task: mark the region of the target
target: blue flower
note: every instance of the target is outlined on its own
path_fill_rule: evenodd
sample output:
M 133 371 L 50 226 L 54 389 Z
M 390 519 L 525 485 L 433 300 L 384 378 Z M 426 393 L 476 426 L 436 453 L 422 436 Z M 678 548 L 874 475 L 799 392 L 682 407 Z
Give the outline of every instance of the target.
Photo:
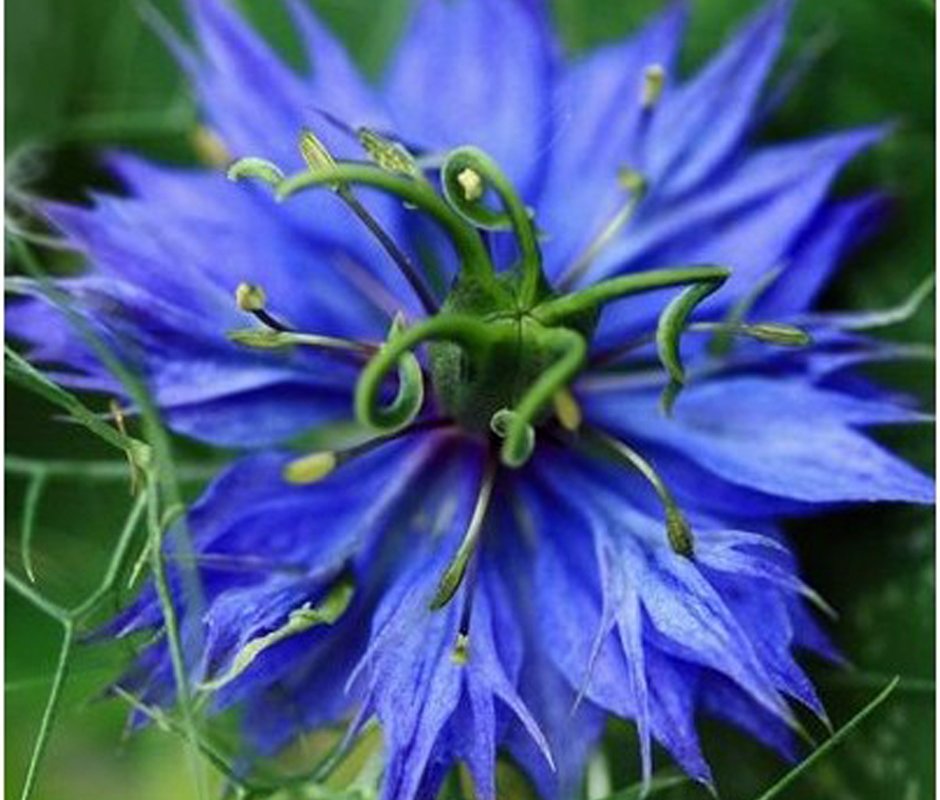
M 238 161 L 233 174 L 259 176 L 287 200 L 277 205 L 265 185 L 229 182 L 219 169 L 157 166 L 120 152 L 109 159 L 127 194 L 95 196 L 92 208 L 46 203 L 44 213 L 91 265 L 86 274 L 58 282 L 96 331 L 143 374 L 168 426 L 180 434 L 245 453 L 214 481 L 188 515 L 204 603 L 198 614 L 179 601 L 193 687 L 212 696 L 212 711 L 241 707 L 245 741 L 253 753 L 274 754 L 303 731 L 353 719 L 352 734 L 377 717 L 385 742 L 384 797 L 431 797 L 455 762 L 465 762 L 481 798 L 494 798 L 497 751 L 511 754 L 546 797 L 571 797 L 607 716 L 627 718 L 638 728 L 643 776 L 650 778 L 655 740 L 698 782 L 713 783 L 694 725 L 701 712 L 726 719 L 788 757 L 795 752 L 793 702 L 824 716 L 823 706 L 795 656 L 802 650 L 839 658 L 807 604 L 821 602 L 801 580 L 780 521 L 852 502 L 933 502 L 933 483 L 860 432 L 867 426 L 921 421 L 910 405 L 851 374 L 852 366 L 899 353 L 859 333 L 860 317 L 811 313 L 811 307 L 842 257 L 882 216 L 880 195 L 828 200 L 829 185 L 847 162 L 886 133 L 877 126 L 792 143 L 754 146 L 752 135 L 772 109 L 763 88 L 785 32 L 789 2 L 773 2 L 753 17 L 697 76 L 682 82 L 674 70 L 686 9 L 675 4 L 628 40 L 573 59 L 563 54 L 538 3 L 489 0 L 421 1 L 378 88 L 364 81 L 344 51 L 298 1 L 287 2 L 311 63 L 302 75 L 281 62 L 222 0 L 190 0 L 199 50 L 165 34 L 191 81 L 213 142 Z M 9 308 L 9 328 L 67 385 L 122 396 L 122 388 L 33 285 L 20 284 L 30 297 Z M 121 684 L 148 704 L 171 705 L 175 695 L 169 653 L 159 635 Z M 372 432 L 343 449 L 303 456 L 289 446 L 314 427 L 353 417 Z M 151 587 L 107 629 L 114 637 L 163 628 L 156 592 Z

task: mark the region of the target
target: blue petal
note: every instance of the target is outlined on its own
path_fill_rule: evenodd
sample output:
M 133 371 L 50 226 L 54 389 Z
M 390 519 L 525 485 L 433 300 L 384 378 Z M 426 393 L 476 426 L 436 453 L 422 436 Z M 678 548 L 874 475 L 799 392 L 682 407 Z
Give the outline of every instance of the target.
M 210 443 L 238 447 L 269 445 L 297 435 L 324 421 L 349 418 L 352 407 L 352 389 L 356 374 L 352 366 L 318 354 L 296 353 L 286 357 L 249 351 L 226 340 L 223 331 L 214 331 L 195 316 L 150 297 L 132 285 L 114 280 L 83 278 L 59 283 L 91 330 L 96 331 L 111 350 L 141 374 L 168 423 L 179 432 Z M 112 377 L 63 312 L 39 297 L 14 304 L 7 324 L 9 333 L 30 343 L 30 355 L 39 363 L 69 368 L 55 375 L 65 385 L 87 390 L 105 391 L 130 403 L 127 390 Z M 23 284 L 23 290 L 39 293 L 37 288 Z
M 654 120 L 649 140 L 650 148 L 648 159 L 650 176 L 657 190 L 676 195 L 701 185 L 719 167 L 734 156 L 752 126 L 755 108 L 768 73 L 783 40 L 791 3 L 787 0 L 772 0 L 696 78 L 663 100 Z
M 586 397 L 585 412 L 593 421 L 633 441 L 650 441 L 669 446 L 727 481 L 774 495 L 809 502 L 824 503 L 889 500 L 923 503 L 933 503 L 934 489 L 931 480 L 853 429 L 862 425 L 917 421 L 919 415 L 893 403 L 865 400 L 814 387 L 804 380 L 754 377 L 706 381 L 692 384 L 679 400 L 671 420 L 658 411 L 656 394 L 637 392 L 598 392 Z
M 305 167 L 297 145 L 302 127 L 312 128 L 336 154 L 351 158 L 360 154 L 357 143 L 325 121 L 321 111 L 333 112 L 349 125 L 387 128 L 387 117 L 379 101 L 329 34 L 295 3 L 292 9 L 306 45 L 317 48 L 310 78 L 298 76 L 224 0 L 189 0 L 190 14 L 199 39 L 201 58 L 189 54 L 184 61 L 211 130 L 218 136 L 233 158 L 262 155 L 291 172 Z M 347 208 L 328 191 L 308 192 L 279 207 L 266 196 L 269 192 L 253 188 L 249 191 L 267 201 L 270 210 L 276 209 L 280 224 L 338 244 L 341 251 L 357 253 L 358 267 L 372 273 L 413 311 L 420 309 L 410 288 Z M 400 238 L 401 208 L 393 199 L 366 191 L 367 206 L 396 240 Z M 334 252 L 313 253 L 307 268 L 318 261 L 335 264 L 343 259 Z M 242 219 L 242 227 L 250 234 L 253 220 Z M 293 255 L 295 265 L 302 265 L 296 248 Z M 266 260 L 260 253 L 254 253 L 259 264 Z
M 414 15 L 386 75 L 385 96 L 397 130 L 405 140 L 430 150 L 444 150 L 468 143 L 482 148 L 495 158 L 517 186 L 524 189 L 536 180 L 550 123 L 550 50 L 541 27 L 531 11 L 515 0 L 458 0 L 454 2 L 424 0 L 416 4 Z
M 608 478 L 609 467 L 580 458 L 560 457 L 538 463 L 539 483 L 523 487 L 539 540 L 536 570 L 537 620 L 554 645 L 548 654 L 573 686 L 582 688 L 587 698 L 613 713 L 635 719 L 640 732 L 644 776 L 650 775 L 649 735 L 664 744 L 689 773 L 706 784 L 712 780 L 700 752 L 694 726 L 695 712 L 701 706 L 719 712 L 708 700 L 712 691 L 730 699 L 725 716 L 748 730 L 767 721 L 765 742 L 792 755 L 791 715 L 781 696 L 794 697 L 822 716 L 824 712 L 811 685 L 792 657 L 798 643 L 792 602 L 807 591 L 794 572 L 794 561 L 782 543 L 772 536 L 694 525 L 697 557 L 691 561 L 675 555 L 666 542 L 664 525 L 636 508 L 631 489 L 621 493 Z M 585 555 L 593 548 L 596 564 Z M 576 499 L 590 496 L 589 506 Z
M 775 146 L 759 151 L 717 178 L 709 191 L 690 195 L 685 201 L 659 203 L 652 197 L 624 235 L 601 255 L 589 273 L 589 282 L 617 274 L 677 264 L 718 264 L 732 269 L 732 275 L 716 299 L 705 306 L 715 311 L 746 293 L 767 270 L 790 263 L 792 250 L 800 245 L 802 233 L 823 205 L 832 180 L 849 160 L 884 136 L 881 127 L 857 130 L 793 144 Z M 625 331 L 649 328 L 663 306 L 663 292 L 615 303 L 606 311 L 602 320 L 602 334 L 609 342 L 625 335 Z
M 312 12 L 305 0 L 287 0 L 287 6 L 303 42 L 308 61 L 309 79 L 307 103 L 355 128 L 366 127 L 375 130 L 385 130 L 391 125 L 383 100 L 364 78 L 344 47 Z M 317 127 L 318 135 L 338 155 L 358 146 L 346 137 L 339 136 L 327 126 Z
M 355 125 L 384 126 L 386 118 L 379 101 L 358 74 L 339 44 L 297 2 L 289 5 L 313 63 L 310 78 L 299 76 L 282 60 L 225 0 L 188 0 L 189 11 L 198 37 L 202 58 L 186 60 L 194 69 L 190 77 L 197 89 L 201 103 L 214 130 L 236 155 L 261 154 L 286 166 L 301 166 L 300 157 L 295 145 L 300 128 L 314 119 L 317 109 L 326 110 Z M 350 145 L 334 133 L 324 130 L 324 139 L 332 146 Z
M 272 453 L 245 458 L 231 466 L 216 479 L 190 511 L 186 528 L 191 542 L 184 550 L 178 540 L 167 546 L 171 588 L 185 627 L 198 634 L 199 658 L 192 663 L 192 680 L 198 683 L 225 673 L 248 641 L 284 625 L 290 612 L 308 602 L 316 602 L 345 569 L 352 574 L 358 592 L 367 594 L 374 576 L 369 555 L 373 544 L 392 528 L 412 482 L 424 470 L 437 443 L 434 437 L 389 444 L 344 465 L 318 484 L 296 487 L 285 482 L 282 472 L 291 457 Z M 298 642 L 288 640 L 274 647 L 216 697 L 217 710 L 242 699 L 284 675 L 296 662 Z M 148 586 L 136 603 L 109 626 L 114 636 L 162 627 L 162 616 L 153 586 Z M 201 588 L 201 611 L 183 604 L 183 567 L 178 565 L 177 555 L 195 558 L 195 576 Z M 314 628 L 304 640 L 319 645 L 328 635 Z M 148 679 L 157 687 L 162 679 L 156 674 Z
M 509 715 L 516 718 L 547 754 L 547 744 L 516 689 L 522 658 L 522 637 L 510 597 L 494 562 L 482 555 L 475 588 L 465 581 L 451 603 L 437 612 L 428 608 L 440 577 L 467 524 L 474 502 L 481 469 L 478 458 L 464 449 L 459 474 L 448 468 L 444 479 L 427 483 L 424 489 L 432 518 L 437 517 L 438 539 L 425 536 L 410 544 L 408 562 L 387 591 L 375 614 L 369 647 L 349 684 L 362 690 L 366 698 L 362 717 L 375 714 L 384 726 L 388 765 L 382 796 L 402 800 L 433 795 L 438 781 L 457 758 L 469 764 L 478 794 L 486 800 L 494 798 L 495 755 Z M 457 663 L 453 656 L 464 604 L 472 601 L 468 657 L 465 664 Z
M 554 100 L 557 132 L 554 138 L 545 187 L 537 202 L 538 224 L 550 234 L 544 244 L 545 269 L 549 277 L 557 277 L 604 227 L 626 201 L 626 195 L 618 179 L 618 170 L 626 166 L 638 167 L 641 121 L 640 93 L 645 67 L 656 63 L 671 73 L 687 15 L 684 3 L 676 3 L 629 40 L 602 48 L 574 61 L 559 75 Z M 577 209 L 578 224 L 571 225 L 572 209 Z
M 108 163 L 132 194 L 129 198 L 100 197 L 94 211 L 52 206 L 53 220 L 92 258 L 97 268 L 132 281 L 172 303 L 193 307 L 214 317 L 225 314 L 235 319 L 231 299 L 235 286 L 244 281 L 264 286 L 271 308 L 299 328 L 337 335 L 383 335 L 390 315 L 413 297 L 385 254 L 346 208 L 329 193 L 308 194 L 282 205 L 275 202 L 267 190 L 248 184 L 236 185 L 217 174 L 159 166 L 122 154 L 113 154 Z M 386 204 L 371 205 L 391 234 L 396 235 L 398 221 Z M 211 295 L 215 305 L 206 307 L 206 295 Z M 377 286 L 370 293 L 366 278 Z
M 348 613 L 318 643 L 311 642 L 312 637 L 296 637 L 288 641 L 294 652 L 280 656 L 290 668 L 263 689 L 253 686 L 245 699 L 242 728 L 250 746 L 258 755 L 267 756 L 274 754 L 307 732 L 340 722 L 358 699 L 345 691 L 346 677 L 361 656 L 364 646 L 365 626 L 362 619 Z M 264 664 L 256 662 L 252 669 L 263 668 Z
M 830 279 L 844 257 L 864 243 L 878 227 L 886 212 L 887 201 L 881 194 L 869 194 L 852 200 L 829 204 L 823 208 L 801 236 L 793 250 L 783 273 L 756 305 L 754 313 L 765 318 L 777 318 L 809 309 Z
M 741 690 L 721 676 L 713 673 L 702 674 L 699 690 L 700 702 L 704 711 L 737 727 L 768 747 L 788 761 L 795 761 L 798 753 L 794 731 L 777 717 L 754 705 Z

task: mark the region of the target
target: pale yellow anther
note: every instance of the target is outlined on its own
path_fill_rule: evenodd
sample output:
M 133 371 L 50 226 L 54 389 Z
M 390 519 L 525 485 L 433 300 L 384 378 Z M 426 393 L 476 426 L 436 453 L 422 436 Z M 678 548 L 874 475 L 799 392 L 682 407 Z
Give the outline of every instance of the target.
M 256 285 L 243 282 L 238 285 L 235 292 L 235 297 L 238 308 L 243 311 L 250 312 L 263 310 L 266 304 L 266 294 L 261 286 Z
M 470 644 L 468 635 L 463 633 L 458 633 L 454 648 L 451 655 L 452 662 L 458 665 L 462 666 L 467 664 L 469 660 L 469 648 Z
M 314 172 L 322 170 L 336 168 L 336 162 L 325 146 L 314 133 L 308 130 L 303 130 L 299 142 L 301 154 L 309 169 Z
M 619 185 L 625 190 L 633 195 L 642 195 L 647 190 L 647 183 L 645 177 L 638 171 L 630 167 L 625 166 L 618 169 L 617 174 L 617 180 Z
M 560 423 L 566 430 L 574 432 L 580 428 L 583 417 L 580 405 L 568 389 L 562 389 L 553 396 L 553 403 L 555 414 Z
M 480 199 L 484 193 L 484 183 L 482 178 L 479 173 L 468 167 L 457 173 L 456 179 L 462 189 L 465 200 L 472 203 Z
M 666 72 L 662 65 L 658 64 L 651 64 L 646 67 L 644 71 L 640 97 L 641 107 L 645 110 L 649 110 L 656 106 L 662 94 L 666 78 Z
M 283 477 L 286 482 L 296 485 L 306 485 L 315 483 L 325 478 L 333 472 L 337 465 L 337 458 L 335 453 L 331 451 L 324 451 L 315 453 L 289 462 L 283 470 Z
M 201 162 L 211 167 L 225 168 L 232 162 L 233 157 L 220 137 L 212 130 L 204 126 L 196 126 L 191 135 L 191 141 L 194 151 Z

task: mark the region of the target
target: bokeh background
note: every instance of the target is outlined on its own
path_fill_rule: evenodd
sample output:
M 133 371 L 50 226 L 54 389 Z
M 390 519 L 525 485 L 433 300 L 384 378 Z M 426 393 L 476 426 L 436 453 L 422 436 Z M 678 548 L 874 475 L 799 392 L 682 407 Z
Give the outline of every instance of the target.
M 792 527 L 808 580 L 841 612 L 832 632 L 855 668 L 843 671 L 810 664 L 835 724 L 843 723 L 894 674 L 903 678 L 895 696 L 848 741 L 786 791 L 783 797 L 835 800 L 927 800 L 934 795 L 934 570 L 932 512 L 888 506 L 832 515 Z M 885 230 L 853 257 L 825 299 L 827 308 L 879 308 L 898 302 L 934 267 L 934 9 L 932 0 L 801 0 L 787 46 L 785 62 L 812 54 L 812 69 L 766 131 L 768 141 L 889 119 L 898 123 L 892 139 L 851 166 L 837 186 L 840 193 L 878 185 L 895 198 L 893 213 Z M 6 148 L 9 227 L 20 225 L 14 198 L 23 189 L 58 198 L 80 199 L 87 188 L 110 186 L 95 157 L 102 148 L 121 146 L 174 162 L 192 162 L 196 115 L 172 58 L 142 21 L 139 5 L 131 0 L 6 0 Z M 125 736 L 125 706 L 100 694 L 130 655 L 122 646 L 80 648 L 35 797 L 47 800 L 186 800 L 194 795 L 179 739 L 158 729 Z M 94 483 L 82 476 L 50 481 L 39 505 L 34 549 L 37 576 L 44 591 L 62 601 L 77 597 L 97 580 L 130 502 L 126 483 Z M 53 669 L 59 633 L 55 625 L 9 592 L 6 609 L 6 792 L 16 798 Z M 114 457 L 82 429 L 53 421 L 54 408 L 17 388 L 7 389 L 7 456 L 60 459 Z M 408 0 L 317 0 L 314 4 L 371 76 L 378 75 L 408 11 Z M 724 799 L 755 799 L 787 769 L 773 756 L 727 728 L 705 724 L 707 747 Z M 556 0 L 556 17 L 565 42 L 577 51 L 629 31 L 664 3 L 656 0 Z M 701 0 L 693 3 L 692 27 L 683 58 L 687 69 L 702 62 L 755 4 L 752 0 Z M 299 55 L 283 10 L 275 0 L 242 0 L 241 7 L 292 60 Z M 933 366 L 925 361 L 882 367 L 878 374 L 933 408 Z M 878 431 L 878 437 L 926 470 L 933 470 L 933 430 L 924 425 L 905 431 Z M 16 546 L 27 482 L 8 469 L 6 485 L 7 562 L 10 569 L 21 570 Z M 636 780 L 635 750 L 625 727 L 610 732 L 615 787 Z M 883 334 L 901 341 L 933 342 L 935 317 L 930 302 L 915 317 Z M 705 792 L 686 783 L 656 794 L 664 798 L 705 798 Z M 153 3 L 183 29 L 182 10 L 170 0 Z M 72 267 L 60 254 L 42 254 L 55 270 Z M 197 461 L 208 454 L 184 446 L 184 458 Z

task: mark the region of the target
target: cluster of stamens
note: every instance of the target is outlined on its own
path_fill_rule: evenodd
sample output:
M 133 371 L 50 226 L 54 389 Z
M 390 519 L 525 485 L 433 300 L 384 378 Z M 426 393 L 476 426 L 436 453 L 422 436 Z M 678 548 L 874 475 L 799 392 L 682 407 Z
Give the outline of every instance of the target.
M 653 343 L 668 379 L 662 396 L 667 415 L 686 379 L 679 348 L 680 338 L 686 330 L 712 330 L 717 347 L 726 347 L 728 336 L 742 335 L 781 345 L 805 345 L 809 337 L 799 329 L 776 323 L 745 324 L 739 317 L 722 323 L 689 323 L 692 312 L 727 280 L 730 271 L 719 266 L 699 265 L 625 274 L 574 290 L 601 250 L 625 227 L 648 187 L 636 172 L 626 169 L 620 177 L 627 196 L 624 207 L 552 287 L 543 273 L 539 234 L 532 215 L 496 163 L 476 147 L 461 147 L 426 165 L 398 143 L 367 129 L 356 132 L 369 161 L 337 161 L 310 131 L 302 133 L 300 148 L 308 169 L 288 177 L 273 163 L 257 158 L 241 159 L 228 170 L 231 179 L 254 178 L 269 184 L 280 201 L 312 188 L 333 190 L 378 241 L 412 287 L 427 316 L 410 324 L 401 313 L 392 320 L 385 342 L 365 342 L 297 331 L 267 310 L 263 288 L 242 283 L 235 294 L 238 306 L 256 318 L 262 326 L 230 333 L 232 340 L 261 349 L 306 346 L 338 352 L 363 364 L 355 390 L 355 416 L 373 438 L 345 451 L 318 452 L 293 461 L 284 474 L 290 483 L 305 484 L 321 480 L 346 461 L 390 439 L 447 424 L 492 443 L 490 462 L 482 478 L 476 507 L 459 551 L 442 577 L 432 607 L 445 606 L 461 584 L 478 543 L 498 468 L 519 468 L 532 457 L 538 428 L 552 426 L 565 441 L 603 454 L 638 471 L 646 479 L 663 505 L 668 541 L 675 552 L 691 558 L 694 548 L 691 530 L 670 491 L 651 464 L 627 444 L 582 425 L 581 411 L 570 387 L 589 360 L 589 345 L 603 307 L 624 297 L 674 287 L 682 290 L 663 308 L 655 332 L 643 343 Z M 397 245 L 355 195 L 357 185 L 382 190 L 436 222 L 454 249 L 460 267 L 446 297 L 439 302 L 418 265 Z M 517 244 L 518 260 L 508 269 L 495 269 L 484 232 L 511 231 Z M 645 112 L 654 107 L 662 88 L 661 71 L 651 69 L 640 99 Z M 616 362 L 633 344 L 591 357 L 591 363 Z M 426 377 L 434 389 L 434 412 L 424 417 Z M 394 373 L 398 382 L 391 401 L 384 400 L 387 381 Z M 426 367 L 415 356 L 417 347 L 427 344 Z M 440 192 L 431 182 L 439 170 Z

